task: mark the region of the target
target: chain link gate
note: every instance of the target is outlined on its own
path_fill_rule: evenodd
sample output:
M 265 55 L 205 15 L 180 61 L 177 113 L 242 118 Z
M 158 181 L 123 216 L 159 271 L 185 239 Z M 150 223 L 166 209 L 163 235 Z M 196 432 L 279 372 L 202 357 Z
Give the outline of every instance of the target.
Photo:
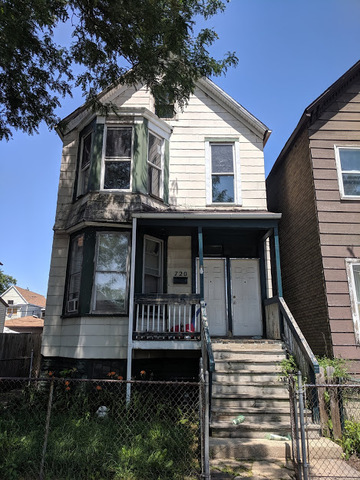
M 333 383 L 311 384 L 303 384 L 300 372 L 297 377 L 291 376 L 289 380 L 289 389 L 292 441 L 292 451 L 295 470 L 298 480 L 329 480 L 334 479 L 341 480 L 360 479 L 360 384 L 337 384 Z

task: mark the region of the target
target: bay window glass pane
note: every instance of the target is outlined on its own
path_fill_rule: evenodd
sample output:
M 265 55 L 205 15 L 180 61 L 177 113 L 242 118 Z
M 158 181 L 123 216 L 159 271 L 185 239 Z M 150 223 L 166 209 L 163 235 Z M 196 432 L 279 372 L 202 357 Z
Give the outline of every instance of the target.
M 112 313 L 113 312 L 124 312 L 126 309 L 126 293 L 127 279 L 126 273 L 109 273 L 97 272 L 95 276 L 96 291 L 95 294 L 96 295 L 95 310 Z
M 162 144 L 163 140 L 153 135 L 153 134 L 149 133 L 149 138 L 148 157 L 148 161 L 157 166 L 161 169 L 161 158 Z
M 340 157 L 341 167 L 343 171 L 351 171 L 356 170 L 360 171 L 360 149 L 339 149 Z
M 80 293 L 81 277 L 81 272 L 83 260 L 83 254 L 84 234 L 77 236 L 72 240 L 70 250 L 70 262 L 69 269 L 68 286 L 67 300 L 66 312 L 72 312 L 77 311 L 78 307 L 78 301 Z
M 157 169 L 154 167 L 149 166 L 148 173 L 149 193 L 150 193 L 158 197 L 160 197 L 161 172 L 161 171 Z
M 83 140 L 82 153 L 81 164 L 82 168 L 88 164 L 90 163 L 91 153 L 91 147 L 92 135 L 91 133 L 84 137 Z
M 131 162 L 123 161 L 105 161 L 105 168 L 104 189 L 130 189 L 130 168 Z
M 354 196 L 360 196 L 360 172 L 357 174 L 344 173 L 342 174 L 343 182 L 344 193 L 345 195 Z
M 233 173 L 234 169 L 233 162 L 233 144 L 225 145 L 220 145 L 212 144 L 211 149 L 212 173 Z
M 98 244 L 97 271 L 126 271 L 128 248 L 128 237 L 114 233 L 104 233 L 99 235 Z
M 212 201 L 215 203 L 234 203 L 234 175 L 212 175 Z
M 121 313 L 125 313 L 127 308 L 128 265 L 129 245 L 129 239 L 128 234 L 122 233 L 104 232 L 97 235 L 97 250 L 95 272 L 94 301 L 93 305 L 96 312 L 112 313 L 116 312 Z
M 132 128 L 108 128 L 107 131 L 106 148 L 105 157 L 126 157 L 131 158 Z

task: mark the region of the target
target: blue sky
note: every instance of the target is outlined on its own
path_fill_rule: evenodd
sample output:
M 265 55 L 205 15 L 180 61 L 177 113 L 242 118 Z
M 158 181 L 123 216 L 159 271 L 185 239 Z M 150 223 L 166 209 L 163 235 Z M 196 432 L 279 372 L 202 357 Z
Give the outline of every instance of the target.
M 239 61 L 238 68 L 229 70 L 226 76 L 213 79 L 217 84 L 270 128 L 273 132 L 265 148 L 265 166 L 268 173 L 287 139 L 295 127 L 305 108 L 330 85 L 360 58 L 360 0 L 232 0 L 224 13 L 209 20 L 206 25 L 214 27 L 220 38 L 212 50 L 213 55 L 221 57 L 223 52 L 236 51 Z M 10 142 L 0 141 L 0 260 L 4 272 L 15 277 L 19 286 L 46 295 L 52 243 L 52 229 L 54 221 L 62 144 L 55 132 L 49 132 L 45 126 L 41 126 L 39 135 L 30 137 L 18 132 Z M 58 113 L 63 118 L 82 103 L 81 95 L 75 91 L 74 99 L 65 99 Z M 65 28 L 60 35 L 66 38 L 68 34 Z

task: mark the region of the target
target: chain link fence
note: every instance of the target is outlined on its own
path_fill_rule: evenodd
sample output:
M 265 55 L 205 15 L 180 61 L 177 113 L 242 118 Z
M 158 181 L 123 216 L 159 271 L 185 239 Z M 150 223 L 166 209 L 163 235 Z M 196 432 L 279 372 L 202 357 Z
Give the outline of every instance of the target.
M 87 380 L 54 378 L 28 379 L 0 378 L 0 479 L 5 480 L 52 480 L 96 480 L 100 479 L 127 480 L 186 480 L 202 478 L 203 466 L 202 450 L 204 431 L 202 427 L 205 409 L 204 382 L 165 382 L 109 380 Z
M 306 480 L 313 479 L 335 479 L 339 480 L 360 479 L 360 384 L 348 384 L 326 383 L 314 385 L 302 384 L 300 375 L 298 379 L 290 378 L 290 396 L 291 408 L 293 457 L 297 474 L 297 478 Z

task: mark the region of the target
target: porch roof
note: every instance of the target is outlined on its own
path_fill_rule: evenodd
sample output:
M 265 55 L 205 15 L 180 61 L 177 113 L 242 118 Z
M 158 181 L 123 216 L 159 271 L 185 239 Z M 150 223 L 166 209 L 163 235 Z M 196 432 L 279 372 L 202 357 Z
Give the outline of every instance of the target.
M 264 211 L 250 212 L 205 212 L 149 212 L 133 213 L 132 217 L 139 220 L 142 225 L 151 225 L 155 223 L 158 227 L 160 225 L 169 226 L 205 226 L 228 227 L 261 228 L 270 228 L 276 226 L 281 218 L 281 213 L 276 213 Z

